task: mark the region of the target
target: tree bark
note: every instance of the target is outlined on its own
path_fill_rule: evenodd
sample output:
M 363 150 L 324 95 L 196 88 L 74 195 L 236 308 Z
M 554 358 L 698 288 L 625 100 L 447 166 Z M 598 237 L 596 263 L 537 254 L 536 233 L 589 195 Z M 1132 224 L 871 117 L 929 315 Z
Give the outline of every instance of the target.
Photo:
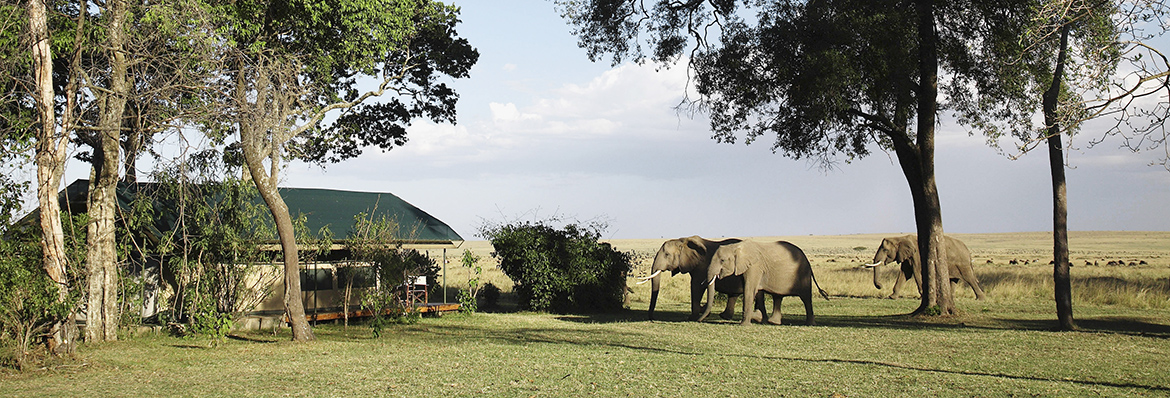
M 953 288 L 950 283 L 949 268 L 943 265 L 946 247 L 943 243 L 943 232 L 941 210 L 935 179 L 934 158 L 934 129 L 937 119 L 938 65 L 937 32 L 932 0 L 917 0 L 916 5 L 919 19 L 918 26 L 919 50 L 919 81 L 917 95 L 917 143 L 921 174 L 921 203 L 916 203 L 916 220 L 922 269 L 922 303 L 915 313 L 930 312 L 932 308 L 937 308 L 940 315 L 954 314 Z
M 58 287 L 58 302 L 67 302 L 69 295 L 69 286 L 66 272 L 67 262 L 58 193 L 63 175 L 68 141 L 65 134 L 57 134 L 52 69 L 52 54 L 49 44 L 46 5 L 44 0 L 30 0 L 27 4 L 29 23 L 29 33 L 32 38 L 32 48 L 36 106 L 40 123 L 37 133 L 37 148 L 36 153 L 39 214 L 42 237 L 43 266 L 48 276 Z M 76 345 L 73 320 L 69 317 L 54 324 L 51 331 L 52 337 L 51 350 L 55 353 L 74 353 Z
M 242 107 L 252 108 L 241 113 L 241 119 L 237 122 L 241 148 L 244 156 L 244 166 L 266 204 L 274 220 L 283 254 L 285 283 L 284 300 L 286 316 L 289 320 L 293 341 L 310 341 L 316 339 L 305 316 L 300 279 L 299 255 L 294 228 L 289 210 L 278 190 L 281 147 L 286 139 L 281 138 L 281 134 L 270 134 L 271 130 L 285 128 L 280 117 L 274 118 L 274 114 L 283 114 L 283 101 L 275 97 L 272 81 L 264 76 L 264 66 L 260 66 L 257 78 L 252 78 L 246 70 L 239 69 L 236 78 L 235 102 Z M 256 84 L 255 103 L 248 100 L 248 83 Z M 270 163 L 266 172 L 263 159 L 267 157 Z M 278 109 L 269 109 L 271 105 Z
M 109 20 L 107 46 L 109 53 L 110 70 L 108 91 L 103 98 L 98 132 L 100 148 L 95 148 L 94 175 L 90 188 L 87 268 L 89 285 L 85 335 L 87 341 L 117 341 L 119 314 L 117 290 L 118 284 L 118 269 L 115 233 L 117 202 L 116 192 L 118 179 L 120 139 L 126 100 L 128 96 L 127 65 L 124 49 L 126 39 L 124 25 L 127 7 L 125 0 L 110 0 L 108 6 Z
M 1067 224 L 1067 205 L 1066 182 L 1060 128 L 1057 119 L 1057 108 L 1067 54 L 1069 27 L 1066 23 L 1060 30 L 1060 46 L 1051 84 L 1043 97 L 1043 109 L 1047 131 L 1047 140 L 1053 190 L 1054 244 L 1054 291 L 1059 330 L 1071 331 L 1077 329 L 1073 317 Z
M 276 182 L 278 175 L 269 175 L 263 170 L 263 166 L 253 151 L 245 149 L 244 154 L 247 165 L 260 194 L 267 205 L 274 220 L 283 254 L 285 279 L 284 304 L 292 332 L 292 341 L 312 341 L 315 337 L 305 316 L 300 279 L 300 271 L 297 245 L 292 220 L 287 206 L 278 191 Z M 280 169 L 273 167 L 273 173 Z

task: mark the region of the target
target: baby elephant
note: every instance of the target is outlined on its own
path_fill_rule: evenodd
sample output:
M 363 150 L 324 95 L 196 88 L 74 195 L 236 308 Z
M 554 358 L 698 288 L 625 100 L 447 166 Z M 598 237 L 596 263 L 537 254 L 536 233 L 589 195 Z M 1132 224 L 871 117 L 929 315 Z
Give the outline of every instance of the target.
M 757 292 L 767 292 L 773 296 L 774 306 L 772 314 L 763 321 L 777 325 L 781 323 L 781 303 L 783 296 L 799 296 L 804 304 L 806 312 L 806 325 L 815 325 L 812 303 L 812 287 L 816 282 L 809 261 L 801 249 L 789 242 L 781 241 L 763 243 L 751 241 L 742 242 L 719 247 L 715 252 L 708 271 L 707 279 L 708 301 L 700 322 L 709 315 L 715 290 L 714 281 L 719 278 L 742 276 L 744 283 L 744 314 L 751 314 L 750 309 L 756 307 Z M 740 325 L 749 325 L 753 319 L 745 316 Z M 819 288 L 817 283 L 817 289 L 821 295 L 828 299 L 827 293 Z M 758 299 L 762 300 L 762 294 Z

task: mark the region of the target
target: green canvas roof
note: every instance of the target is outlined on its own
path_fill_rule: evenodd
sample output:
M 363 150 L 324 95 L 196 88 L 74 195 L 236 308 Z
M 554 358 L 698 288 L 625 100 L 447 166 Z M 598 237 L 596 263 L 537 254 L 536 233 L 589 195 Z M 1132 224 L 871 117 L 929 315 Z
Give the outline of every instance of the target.
M 464 241 L 451 227 L 428 213 L 390 193 L 362 192 L 323 189 L 301 188 L 279 188 L 280 194 L 288 206 L 292 215 L 303 214 L 307 216 L 307 228 L 315 232 L 327 225 L 337 239 L 344 239 L 349 233 L 354 223 L 354 217 L 360 212 L 371 213 L 376 219 L 383 216 L 398 223 L 400 231 L 404 231 L 403 243 L 437 244 Z
M 414 244 L 450 245 L 465 240 L 445 223 L 415 206 L 390 193 L 365 192 L 304 188 L 278 188 L 293 217 L 303 213 L 306 217 L 306 227 L 315 233 L 327 225 L 336 240 L 345 240 L 354 224 L 354 217 L 363 212 L 370 214 L 377 219 L 384 217 L 398 223 L 401 231 L 410 231 L 401 235 L 399 243 Z M 61 204 L 76 213 L 85 212 L 86 200 L 89 184 L 88 180 L 76 180 L 60 193 Z M 117 191 L 118 206 L 125 210 L 138 192 L 153 190 L 155 183 L 139 183 L 133 184 L 119 183 Z M 154 233 L 170 229 L 174 222 L 174 218 L 165 216 L 152 227 Z M 24 218 L 31 218 L 32 213 Z

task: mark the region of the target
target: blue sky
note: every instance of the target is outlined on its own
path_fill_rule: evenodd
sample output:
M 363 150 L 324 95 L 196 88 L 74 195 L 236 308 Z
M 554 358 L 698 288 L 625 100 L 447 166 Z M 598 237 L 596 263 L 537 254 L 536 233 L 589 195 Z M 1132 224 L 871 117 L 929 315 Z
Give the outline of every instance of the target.
M 687 86 L 682 66 L 660 71 L 653 65 L 591 63 L 549 0 L 458 0 L 463 22 L 458 29 L 482 54 L 469 79 L 450 82 L 460 94 L 457 125 L 441 125 L 420 121 L 409 129 L 410 143 L 385 153 L 373 149 L 357 159 L 323 168 L 291 164 L 281 185 L 364 191 L 391 192 L 448 223 L 467 240 L 478 240 L 476 229 L 486 221 L 562 217 L 570 219 L 609 221 L 608 238 L 670 238 L 697 234 L 708 237 L 913 232 L 914 224 L 909 188 L 893 155 L 880 152 L 830 170 L 770 152 L 768 138 L 753 144 L 719 144 L 711 140 L 706 119 L 674 112 Z M 1051 230 L 1051 189 L 1046 151 L 1037 151 L 1013 162 L 955 124 L 944 121 L 937 131 L 937 174 L 945 231 L 960 233 Z M 1159 153 L 1133 153 L 1117 149 L 1120 141 L 1109 141 L 1090 150 L 1085 148 L 1093 130 L 1086 129 L 1068 158 L 1069 227 L 1073 230 L 1169 230 L 1170 222 L 1170 171 L 1148 165 Z M 73 164 L 68 178 L 85 178 L 85 169 Z
M 371 151 L 360 158 L 324 169 L 293 166 L 285 185 L 392 192 L 444 220 L 470 241 L 485 220 L 538 219 L 556 215 L 584 220 L 607 219 L 611 238 L 669 238 L 696 234 L 704 236 L 742 236 L 908 232 L 915 228 L 908 186 L 893 155 L 880 152 L 826 172 L 816 165 L 771 153 L 767 138 L 752 145 L 714 143 L 705 118 L 680 115 L 672 109 L 684 95 L 686 75 L 682 66 L 658 72 L 655 66 L 592 64 L 549 0 L 479 0 L 453 2 L 462 7 L 460 33 L 479 49 L 481 57 L 468 79 L 453 82 L 461 96 L 457 126 L 416 123 L 407 146 L 384 153 Z M 959 126 L 944 123 L 938 130 L 937 169 L 945 229 L 950 232 L 1042 231 L 1051 229 L 1051 189 L 1046 151 L 1037 151 L 1011 161 Z M 1069 156 L 1069 225 L 1072 230 L 1166 230 L 1170 223 L 1170 171 L 1148 165 L 1158 154 L 1117 150 L 1118 142 L 1109 142 L 1087 151 L 1081 138 Z

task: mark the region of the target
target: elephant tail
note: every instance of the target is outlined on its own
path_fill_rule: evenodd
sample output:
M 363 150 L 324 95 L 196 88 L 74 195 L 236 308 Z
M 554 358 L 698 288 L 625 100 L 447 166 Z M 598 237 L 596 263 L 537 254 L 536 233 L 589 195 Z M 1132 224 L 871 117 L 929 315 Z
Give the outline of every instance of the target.
M 819 283 L 817 282 L 815 278 L 815 274 L 811 272 L 811 265 L 810 268 L 810 275 L 816 287 L 819 292 L 827 301 L 830 300 L 828 295 L 827 292 L 820 288 Z

